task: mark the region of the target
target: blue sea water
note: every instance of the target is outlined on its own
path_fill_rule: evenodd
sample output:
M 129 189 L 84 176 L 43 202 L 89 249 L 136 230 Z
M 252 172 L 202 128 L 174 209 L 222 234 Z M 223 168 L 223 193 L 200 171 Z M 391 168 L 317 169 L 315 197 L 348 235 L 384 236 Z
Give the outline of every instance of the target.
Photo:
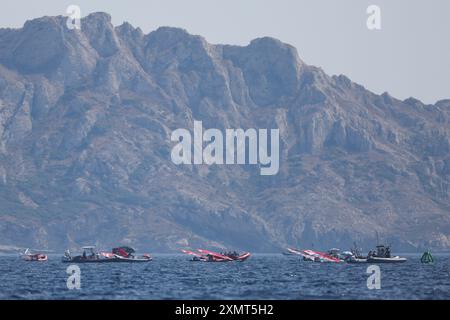
M 60 261 L 60 256 L 52 255 L 47 262 L 24 262 L 16 256 L 0 256 L 0 299 L 450 299 L 450 255 L 435 255 L 436 263 L 429 265 L 420 264 L 420 255 L 409 255 L 406 264 L 380 264 L 381 272 L 381 289 L 367 289 L 367 264 L 332 264 L 305 262 L 294 256 L 270 255 L 254 255 L 244 262 L 214 263 L 190 262 L 188 257 L 179 255 L 155 255 L 153 262 L 138 264 L 119 263 L 97 264 L 80 264 L 81 274 L 81 289 L 68 290 L 66 283 L 68 276 L 65 269 L 69 266 Z

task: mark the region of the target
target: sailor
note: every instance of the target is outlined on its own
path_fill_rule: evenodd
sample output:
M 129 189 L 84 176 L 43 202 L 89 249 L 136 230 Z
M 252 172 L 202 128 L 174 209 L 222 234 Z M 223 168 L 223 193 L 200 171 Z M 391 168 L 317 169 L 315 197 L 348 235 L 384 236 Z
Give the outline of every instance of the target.
M 385 252 L 385 256 L 388 258 L 392 257 L 391 256 L 390 249 L 391 248 L 387 247 Z
M 70 251 L 68 250 L 66 250 L 64 254 L 64 255 L 67 259 L 71 259 Z

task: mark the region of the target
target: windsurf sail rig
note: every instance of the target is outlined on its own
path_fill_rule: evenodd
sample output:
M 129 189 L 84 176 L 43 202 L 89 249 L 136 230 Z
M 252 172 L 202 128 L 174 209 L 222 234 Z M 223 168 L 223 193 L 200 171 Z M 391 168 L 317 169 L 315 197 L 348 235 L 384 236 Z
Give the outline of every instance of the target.
M 287 251 L 293 254 L 302 256 L 304 258 L 308 259 L 313 260 L 314 256 L 312 256 L 309 254 L 307 254 L 302 250 L 291 248 L 287 248 Z
M 341 260 L 337 258 L 330 256 L 322 252 L 310 250 L 304 250 L 304 254 L 305 253 L 311 256 L 317 257 L 322 260 L 328 262 L 333 262 L 337 263 L 342 261 Z
M 216 252 L 211 251 L 202 249 L 198 249 L 199 252 L 206 255 L 210 255 L 216 258 L 231 261 L 233 261 L 233 259 L 227 256 L 220 254 Z
M 217 262 L 244 261 L 250 257 L 252 253 L 246 252 L 239 254 L 236 252 L 225 253 L 223 254 L 208 250 L 201 249 L 197 249 L 198 252 L 182 249 L 181 251 L 186 254 L 192 255 L 195 257 L 191 260 L 196 261 Z
M 181 250 L 183 253 L 193 255 L 197 257 L 202 257 L 204 256 L 200 254 L 192 251 L 186 250 Z
M 300 250 L 292 248 L 287 248 L 287 251 L 293 254 L 304 256 L 306 254 L 301 250 Z
M 125 246 L 121 247 L 114 248 L 112 249 L 112 253 L 123 257 L 128 257 L 132 254 L 136 252 L 135 251 L 133 248 Z

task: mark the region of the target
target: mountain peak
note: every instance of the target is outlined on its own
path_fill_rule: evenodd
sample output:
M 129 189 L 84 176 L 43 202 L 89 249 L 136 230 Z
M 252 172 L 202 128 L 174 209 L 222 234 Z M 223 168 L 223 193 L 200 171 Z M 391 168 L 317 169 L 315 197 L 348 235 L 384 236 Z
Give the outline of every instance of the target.
M 264 37 L 262 37 L 256 38 L 250 41 L 250 46 L 267 47 L 276 47 L 283 48 L 287 46 L 289 46 L 280 40 L 272 37 L 266 36 Z
M 61 59 L 65 45 L 62 35 L 64 30 L 62 24 L 64 20 L 63 16 L 50 17 L 46 16 L 40 18 L 27 21 L 24 25 L 22 29 L 18 29 L 18 35 L 13 42 L 5 43 L 0 45 L 8 49 L 4 52 L 6 60 L 23 72 L 27 73 L 44 72 L 51 70 L 53 65 Z
M 155 41 L 171 45 L 180 42 L 185 43 L 193 41 L 197 43 L 207 44 L 206 40 L 200 36 L 191 34 L 186 30 L 182 28 L 166 26 L 162 26 L 157 29 L 149 33 L 146 37 L 152 41 Z
M 112 19 L 110 14 L 103 12 L 93 12 L 86 16 L 87 17 L 82 18 L 83 21 L 91 23 L 96 22 L 96 23 L 111 24 Z
M 57 25 L 61 26 L 66 20 L 68 18 L 61 15 L 57 16 L 45 16 L 29 20 L 28 20 L 24 23 L 23 28 L 25 30 L 35 28 L 42 28 L 47 25 Z
M 111 17 L 109 14 L 101 12 L 95 12 L 97 13 L 92 13 L 82 19 L 81 24 L 81 29 L 88 39 L 91 45 L 100 55 L 100 56 L 107 57 L 112 55 L 118 51 L 120 46 L 119 41 L 115 32 L 114 27 L 111 22 Z
M 175 34 L 180 36 L 184 36 L 188 37 L 193 36 L 193 35 L 189 33 L 186 29 L 178 27 L 166 26 L 161 26 L 156 29 L 157 30 L 152 31 L 152 33 L 156 33 Z
M 272 37 L 263 37 L 257 38 L 252 40 L 247 47 L 251 50 L 256 50 L 266 54 L 279 54 L 286 55 L 295 60 L 299 63 L 303 64 L 303 62 L 301 61 L 296 48 L 289 44 L 282 42 L 282 41 Z

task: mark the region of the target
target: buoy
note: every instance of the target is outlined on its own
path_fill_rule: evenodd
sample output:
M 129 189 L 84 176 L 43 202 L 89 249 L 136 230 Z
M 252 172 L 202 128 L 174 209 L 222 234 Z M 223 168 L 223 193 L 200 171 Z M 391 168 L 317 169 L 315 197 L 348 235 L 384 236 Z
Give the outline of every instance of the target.
M 428 251 L 424 252 L 424 253 L 421 258 L 421 263 L 433 263 L 434 261 L 434 260 L 430 252 Z

